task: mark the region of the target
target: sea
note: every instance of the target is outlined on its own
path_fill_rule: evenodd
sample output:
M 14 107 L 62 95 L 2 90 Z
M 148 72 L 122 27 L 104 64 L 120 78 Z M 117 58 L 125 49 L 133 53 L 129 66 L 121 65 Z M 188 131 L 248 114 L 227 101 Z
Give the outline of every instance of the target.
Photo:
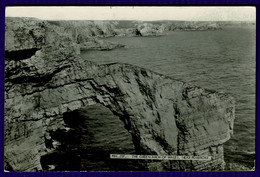
M 173 31 L 165 33 L 165 35 L 157 37 L 120 37 L 106 38 L 106 40 L 127 45 L 123 48 L 119 48 L 109 51 L 81 51 L 81 57 L 95 62 L 99 64 L 104 64 L 117 62 L 126 63 L 149 69 L 166 75 L 176 79 L 209 89 L 227 93 L 234 97 L 236 101 L 234 132 L 230 140 L 224 144 L 224 154 L 226 163 L 234 163 L 251 168 L 254 166 L 255 154 L 255 148 L 256 94 L 256 32 L 254 24 L 244 26 L 228 26 L 221 30 L 205 31 Z M 75 169 L 82 171 L 140 171 L 147 170 L 136 160 L 122 160 L 109 158 L 109 154 L 135 154 L 134 148 L 130 134 L 126 131 L 122 122 L 106 108 L 101 105 L 94 105 L 77 111 L 77 117 L 82 120 L 81 125 L 75 130 L 76 138 L 80 144 L 76 149 L 80 149 L 78 154 L 80 162 Z

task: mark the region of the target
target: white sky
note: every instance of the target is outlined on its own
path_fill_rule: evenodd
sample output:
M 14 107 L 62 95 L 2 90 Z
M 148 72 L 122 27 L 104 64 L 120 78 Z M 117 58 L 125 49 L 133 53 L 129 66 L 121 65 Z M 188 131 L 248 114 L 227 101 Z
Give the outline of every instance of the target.
M 6 7 L 6 16 L 11 17 L 34 17 L 45 20 L 148 20 L 182 20 L 221 21 L 256 21 L 256 7 L 230 6 L 222 6 L 194 7 L 180 6 L 176 7 L 172 6 L 166 6 L 162 7 L 158 6 L 151 7 L 147 6 L 135 6 L 137 7 L 129 6 L 112 6 L 114 7 L 106 6 L 17 6 L 11 7 Z

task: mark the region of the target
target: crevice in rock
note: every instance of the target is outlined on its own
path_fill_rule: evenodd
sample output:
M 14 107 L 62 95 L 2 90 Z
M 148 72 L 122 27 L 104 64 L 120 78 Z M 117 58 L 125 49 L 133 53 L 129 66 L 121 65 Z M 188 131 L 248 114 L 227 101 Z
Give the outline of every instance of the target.
M 9 164 L 7 159 L 6 158 L 5 156 L 4 159 L 4 170 L 10 171 L 14 171 L 11 165 Z
M 8 81 L 9 81 L 16 84 L 32 83 L 36 83 L 38 84 L 34 86 L 36 87 L 37 85 L 37 87 L 42 86 L 50 81 L 51 81 L 51 80 L 56 74 L 60 72 L 66 68 L 70 67 L 68 66 L 64 66 L 59 68 L 58 68 L 51 73 L 50 73 L 43 75 L 39 75 L 35 76 L 37 75 L 27 76 L 17 77 L 10 79 L 10 78 L 5 80 Z M 10 77 L 7 72 L 6 76 L 7 74 Z
M 30 48 L 32 49 L 27 49 L 12 51 L 5 51 L 5 60 L 15 60 L 17 61 L 30 58 L 39 50 L 41 49 L 37 48 Z

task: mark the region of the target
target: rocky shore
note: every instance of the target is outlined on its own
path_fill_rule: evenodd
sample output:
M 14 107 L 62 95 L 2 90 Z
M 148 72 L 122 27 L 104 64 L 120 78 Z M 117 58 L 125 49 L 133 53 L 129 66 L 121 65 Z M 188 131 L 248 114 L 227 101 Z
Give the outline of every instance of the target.
M 68 118 L 64 119 L 64 115 L 81 108 L 99 103 L 108 108 L 123 121 L 126 129 L 131 133 L 137 154 L 201 156 L 211 156 L 212 160 L 202 161 L 198 160 L 178 161 L 148 161 L 144 163 L 148 170 L 155 171 L 191 171 L 224 170 L 225 164 L 222 144 L 229 140 L 232 134 L 235 115 L 235 103 L 233 98 L 223 93 L 219 93 L 186 83 L 174 79 L 149 70 L 126 64 L 117 63 L 105 65 L 99 65 L 84 58 L 79 58 L 80 50 L 98 49 L 102 50 L 111 47 L 111 43 L 101 42 L 96 38 L 78 30 L 73 31 L 63 26 L 32 18 L 6 18 L 5 27 L 5 145 L 4 153 L 5 169 L 9 171 L 44 171 L 49 169 L 43 168 L 42 157 L 48 154 L 59 151 L 59 141 L 52 135 L 56 132 L 69 131 Z M 97 41 L 98 45 L 92 45 L 93 41 Z M 55 165 L 49 168 L 55 170 Z

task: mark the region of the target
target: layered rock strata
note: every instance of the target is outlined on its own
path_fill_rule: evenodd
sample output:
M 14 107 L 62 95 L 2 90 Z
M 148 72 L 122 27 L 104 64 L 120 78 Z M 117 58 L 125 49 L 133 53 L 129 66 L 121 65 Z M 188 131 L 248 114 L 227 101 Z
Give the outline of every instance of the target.
M 72 41 L 67 33 L 58 33 L 48 22 L 29 18 L 7 18 L 5 25 L 5 140 L 5 169 L 12 171 L 42 171 L 41 157 L 55 150 L 59 144 L 55 142 L 50 133 L 60 130 L 66 131 L 69 129 L 63 118 L 65 114 L 89 105 L 99 103 L 108 108 L 123 121 L 127 130 L 131 133 L 137 154 L 180 155 L 193 155 L 212 156 L 212 160 L 206 161 L 145 161 L 148 170 L 164 170 L 168 171 L 175 170 L 223 170 L 225 162 L 223 156 L 223 143 L 229 139 L 233 131 L 234 111 L 234 99 L 225 94 L 200 88 L 145 69 L 126 64 L 117 63 L 105 65 L 99 65 L 79 57 L 80 46 Z

